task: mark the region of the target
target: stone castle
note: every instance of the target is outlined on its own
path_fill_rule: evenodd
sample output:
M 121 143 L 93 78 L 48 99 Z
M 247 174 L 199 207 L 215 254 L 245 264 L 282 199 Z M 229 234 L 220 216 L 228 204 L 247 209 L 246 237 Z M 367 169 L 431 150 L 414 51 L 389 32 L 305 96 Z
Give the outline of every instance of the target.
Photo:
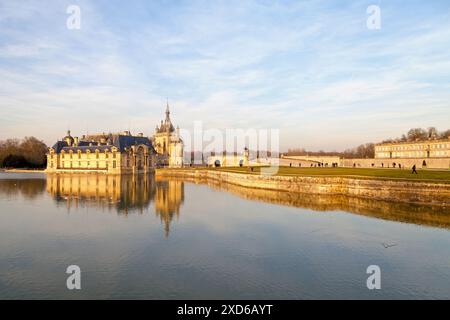
M 80 140 L 77 136 L 72 138 L 70 130 L 65 137 L 55 143 L 49 150 L 47 157 L 47 167 L 46 172 L 50 173 L 67 172 L 92 172 L 113 174 L 134 173 L 144 173 L 151 172 L 156 167 L 181 167 L 183 163 L 183 142 L 179 133 L 179 128 L 175 129 L 170 118 L 169 104 L 167 104 L 165 120 L 157 127 L 153 137 L 146 137 L 141 133 L 133 136 L 130 132 L 87 135 L 83 135 Z

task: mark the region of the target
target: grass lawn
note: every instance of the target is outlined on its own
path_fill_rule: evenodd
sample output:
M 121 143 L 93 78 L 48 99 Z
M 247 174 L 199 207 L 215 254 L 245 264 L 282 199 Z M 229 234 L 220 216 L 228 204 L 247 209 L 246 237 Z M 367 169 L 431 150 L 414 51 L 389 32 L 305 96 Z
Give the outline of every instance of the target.
M 445 171 L 425 170 L 418 169 L 418 174 L 411 174 L 411 169 L 382 169 L 360 168 L 318 168 L 280 167 L 277 175 L 284 175 L 293 176 L 297 175 L 312 176 L 335 176 L 362 177 L 386 179 L 418 180 L 421 181 L 425 180 L 432 181 L 437 181 L 446 183 L 450 183 L 450 170 Z M 217 170 L 231 172 L 248 173 L 259 174 L 261 168 L 255 167 L 253 172 L 248 172 L 246 167 L 241 168 L 239 167 L 231 167 L 227 168 L 210 168 L 210 170 Z

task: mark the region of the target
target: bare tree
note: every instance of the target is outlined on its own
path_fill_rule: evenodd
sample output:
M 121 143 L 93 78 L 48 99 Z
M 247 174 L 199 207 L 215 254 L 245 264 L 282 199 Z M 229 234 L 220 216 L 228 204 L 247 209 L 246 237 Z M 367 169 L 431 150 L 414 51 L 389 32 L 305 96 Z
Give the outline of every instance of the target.
M 421 128 L 414 128 L 409 130 L 407 136 L 410 141 L 420 140 L 424 140 L 428 138 L 428 134 L 427 131 Z
M 446 139 L 450 138 L 450 129 L 447 130 L 442 132 L 441 132 L 439 136 L 440 136 L 441 139 Z
M 0 165 L 1 167 L 5 159 L 9 156 L 17 156 L 20 154 L 20 150 L 19 146 L 20 142 L 18 139 L 8 139 L 4 141 L 0 141 Z
M 34 137 L 26 137 L 21 141 L 17 139 L 8 139 L 4 141 L 0 141 L 0 167 L 30 167 L 34 168 L 41 167 L 45 167 L 47 147 L 44 142 L 41 141 Z
M 28 163 L 32 166 L 39 167 L 43 167 L 46 161 L 46 157 L 45 155 L 47 151 L 47 147 L 45 143 L 41 141 L 34 137 L 25 137 L 22 141 L 20 145 L 20 149 L 21 153 Z
M 428 139 L 429 138 L 437 138 L 439 135 L 438 130 L 434 127 L 429 127 L 427 130 Z

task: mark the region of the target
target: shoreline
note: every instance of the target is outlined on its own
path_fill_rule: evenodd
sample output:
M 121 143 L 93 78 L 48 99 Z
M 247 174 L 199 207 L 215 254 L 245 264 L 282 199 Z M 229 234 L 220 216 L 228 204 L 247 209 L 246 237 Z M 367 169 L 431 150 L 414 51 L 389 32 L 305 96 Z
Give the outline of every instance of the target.
M 45 173 L 45 169 L 1 169 L 0 172 L 11 173 Z
M 386 179 L 382 180 L 370 177 L 324 176 L 270 176 L 213 170 L 201 169 L 165 169 L 156 169 L 155 175 L 161 177 L 169 177 L 221 182 L 248 188 L 276 191 L 298 194 L 341 195 L 377 200 L 446 207 L 450 207 L 450 184 L 441 182 L 393 180 Z

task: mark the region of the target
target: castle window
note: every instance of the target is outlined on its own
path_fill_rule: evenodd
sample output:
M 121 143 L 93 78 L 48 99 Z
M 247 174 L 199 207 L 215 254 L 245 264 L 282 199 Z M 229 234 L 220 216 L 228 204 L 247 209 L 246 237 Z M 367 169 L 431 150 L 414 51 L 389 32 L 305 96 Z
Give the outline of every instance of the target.
M 82 151 L 78 150 L 78 159 L 81 159 L 81 152 Z
M 96 157 L 96 159 L 99 159 L 99 150 L 97 150 L 95 151 Z
M 113 168 L 116 168 L 116 161 L 113 161 Z
M 113 154 L 113 158 L 116 159 L 116 152 L 114 150 Z

